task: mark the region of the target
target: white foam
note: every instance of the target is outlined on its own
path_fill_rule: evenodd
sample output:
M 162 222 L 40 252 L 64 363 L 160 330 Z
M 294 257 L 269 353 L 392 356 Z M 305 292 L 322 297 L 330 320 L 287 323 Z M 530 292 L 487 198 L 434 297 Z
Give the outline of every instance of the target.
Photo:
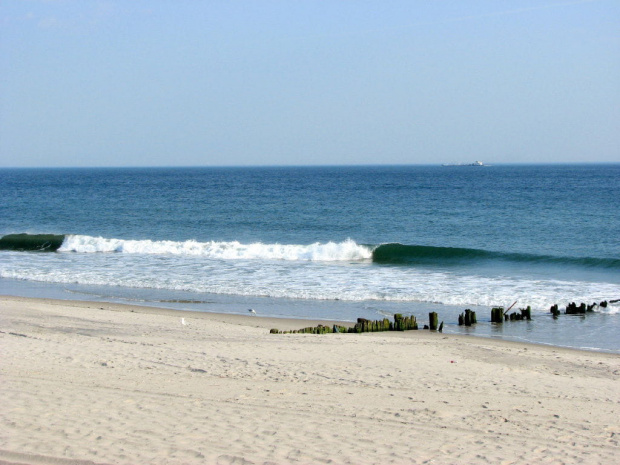
M 608 304 L 607 307 L 603 307 L 599 306 L 595 307 L 594 311 L 605 314 L 610 314 L 608 315 L 616 314 L 620 313 L 620 303 L 616 303 L 614 304 Z
M 43 254 L 5 253 L 0 264 L 0 278 L 22 279 L 33 281 L 161 289 L 219 294 L 325 300 L 405 302 L 431 302 L 449 305 L 510 306 L 516 299 L 518 308 L 530 305 L 534 311 L 548 313 L 551 305 L 557 303 L 561 307 L 570 301 L 581 302 L 600 301 L 620 294 L 620 289 L 617 284 L 570 281 L 536 280 L 513 277 L 494 277 L 459 274 L 447 271 L 433 271 L 404 267 L 375 266 L 368 261 L 352 266 L 346 261 L 318 261 L 318 257 L 333 257 L 334 252 L 327 247 L 318 247 L 323 256 L 307 245 L 308 256 L 302 255 L 303 246 L 295 250 L 297 261 L 273 259 L 276 254 L 269 252 L 270 260 L 254 260 L 250 254 L 235 247 L 230 248 L 237 254 L 241 253 L 245 260 L 224 260 L 186 255 L 122 253 L 75 253 Z M 606 309 L 597 309 L 610 314 L 618 313 L 618 305 L 610 306 Z M 334 248 L 340 254 L 344 248 L 335 243 Z
M 58 251 L 63 252 L 90 253 L 161 254 L 197 256 L 203 256 L 207 258 L 231 260 L 236 259 L 286 260 L 293 261 L 350 261 L 367 260 L 372 257 L 372 250 L 350 239 L 340 242 L 316 243 L 308 245 L 265 244 L 259 243 L 243 244 L 237 241 L 225 242 L 199 242 L 192 240 L 182 242 L 168 241 L 134 240 L 111 239 L 107 238 L 78 235 L 68 235 Z

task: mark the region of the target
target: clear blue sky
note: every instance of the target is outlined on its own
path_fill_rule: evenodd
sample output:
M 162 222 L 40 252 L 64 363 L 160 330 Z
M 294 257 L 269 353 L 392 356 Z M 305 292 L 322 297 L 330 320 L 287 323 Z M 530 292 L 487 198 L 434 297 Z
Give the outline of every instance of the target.
M 202 1 L 112 0 L 0 0 L 0 166 L 103 166 L 388 164 L 467 162 L 479 159 L 489 163 L 522 162 L 620 162 L 620 0 L 429 1 L 261 0 Z

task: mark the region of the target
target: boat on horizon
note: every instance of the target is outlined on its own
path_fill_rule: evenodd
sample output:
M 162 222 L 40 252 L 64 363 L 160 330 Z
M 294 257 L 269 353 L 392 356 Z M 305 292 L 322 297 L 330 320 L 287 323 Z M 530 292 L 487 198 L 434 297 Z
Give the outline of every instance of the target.
M 441 165 L 443 166 L 491 166 L 485 164 L 481 161 L 476 161 L 472 163 L 447 163 Z

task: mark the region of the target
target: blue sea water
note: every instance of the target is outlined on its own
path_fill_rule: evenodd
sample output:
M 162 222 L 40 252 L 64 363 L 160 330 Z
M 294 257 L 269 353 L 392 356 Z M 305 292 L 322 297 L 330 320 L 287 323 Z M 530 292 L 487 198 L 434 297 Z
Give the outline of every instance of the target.
M 620 164 L 603 165 L 421 166 L 58 169 L 1 169 L 0 179 L 0 293 L 88 300 L 106 300 L 202 311 L 246 313 L 250 305 L 261 315 L 354 321 L 358 317 L 375 319 L 396 313 L 413 313 L 422 324 L 434 310 L 445 323 L 445 331 L 615 352 L 620 353 L 620 302 L 581 316 L 550 317 L 549 306 L 620 299 Z M 509 306 L 516 301 L 516 308 L 533 307 L 533 321 L 489 324 L 491 306 Z M 479 324 L 468 329 L 457 325 L 458 314 L 467 308 L 477 311 Z

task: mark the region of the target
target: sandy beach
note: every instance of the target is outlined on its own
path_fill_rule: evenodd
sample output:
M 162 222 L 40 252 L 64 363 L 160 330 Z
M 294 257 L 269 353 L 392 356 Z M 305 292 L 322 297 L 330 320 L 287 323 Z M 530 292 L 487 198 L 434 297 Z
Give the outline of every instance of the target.
M 0 464 L 315 464 L 472 464 L 611 464 L 620 461 L 620 356 L 420 331 L 400 333 L 305 335 L 269 335 L 269 328 L 296 329 L 309 325 L 306 321 L 189 312 L 101 303 L 0 297 Z

